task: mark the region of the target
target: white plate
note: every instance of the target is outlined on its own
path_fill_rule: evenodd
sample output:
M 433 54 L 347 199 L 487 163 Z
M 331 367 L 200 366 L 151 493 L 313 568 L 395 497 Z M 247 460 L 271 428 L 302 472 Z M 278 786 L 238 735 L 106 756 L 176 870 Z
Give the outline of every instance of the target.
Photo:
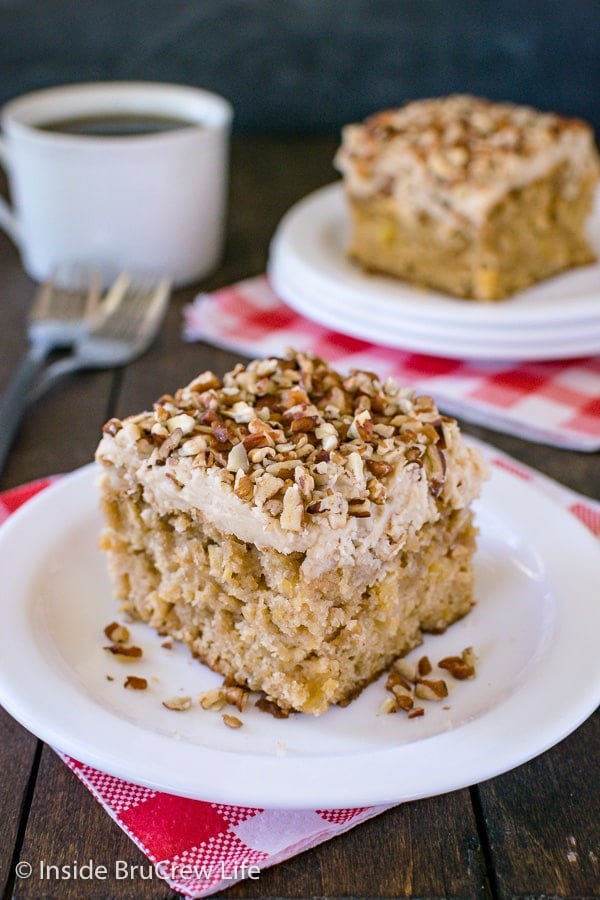
M 197 705 L 182 714 L 165 709 L 161 701 L 176 694 L 195 696 L 221 681 L 181 647 L 167 650 L 148 626 L 134 624 L 131 638 L 145 650 L 142 661 L 124 666 L 105 653 L 103 628 L 117 617 L 103 559 L 97 547 L 100 521 L 94 484 L 96 469 L 91 465 L 58 482 L 14 514 L 0 531 L 0 566 L 3 573 L 2 628 L 0 635 L 0 701 L 15 718 L 49 744 L 101 770 L 161 790 L 209 801 L 276 807 L 344 807 L 400 801 L 438 794 L 495 776 L 546 750 L 578 726 L 594 709 L 600 698 L 597 656 L 600 609 L 596 597 L 600 574 L 600 548 L 584 527 L 536 489 L 496 469 L 477 508 L 481 534 L 476 566 L 477 607 L 442 636 L 429 636 L 413 656 L 427 653 L 434 662 L 471 644 L 481 656 L 475 680 L 453 683 L 447 704 L 429 704 L 424 718 L 412 719 L 378 712 L 386 693 L 380 679 L 346 709 L 335 708 L 319 718 L 298 715 L 282 721 L 251 708 L 243 714 L 244 727 L 234 731 L 224 726 L 220 713 L 205 711 Z M 123 689 L 123 680 L 128 672 L 146 677 L 151 687 L 143 693 Z
M 276 291 L 297 310 L 329 327 L 390 346 L 427 352 L 427 330 L 437 344 L 430 352 L 445 352 L 447 356 L 463 356 L 456 349 L 457 339 L 469 355 L 494 359 L 500 351 L 506 359 L 523 358 L 524 351 L 532 359 L 564 357 L 561 341 L 565 336 L 570 343 L 567 353 L 578 355 L 600 352 L 600 264 L 583 267 L 555 277 L 499 303 L 485 304 L 460 300 L 431 291 L 419 290 L 389 277 L 366 274 L 346 257 L 350 219 L 340 182 L 319 190 L 300 201 L 282 219 L 271 245 L 269 271 Z M 600 253 L 600 201 L 590 224 L 590 239 Z M 515 349 L 512 343 L 515 337 L 521 344 Z
M 477 330 L 457 325 L 443 323 L 437 326 L 432 322 L 396 318 L 385 323 L 385 342 L 382 333 L 382 323 L 373 314 L 369 303 L 349 310 L 347 303 L 314 286 L 306 275 L 293 276 L 291 267 L 276 264 L 271 272 L 271 280 L 276 293 L 295 309 L 325 326 L 360 339 L 415 352 L 440 355 L 449 358 L 495 361 L 570 359 L 592 355 L 600 351 L 600 323 L 534 329 L 516 328 L 514 335 L 498 328 L 494 334 L 480 334 Z

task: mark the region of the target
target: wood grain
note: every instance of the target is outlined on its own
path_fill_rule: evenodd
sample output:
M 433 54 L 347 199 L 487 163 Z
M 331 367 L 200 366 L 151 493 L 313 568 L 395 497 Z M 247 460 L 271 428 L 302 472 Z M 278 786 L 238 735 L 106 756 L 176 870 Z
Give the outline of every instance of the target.
M 552 885 L 551 896 L 574 897 L 598 896 L 600 892 L 600 792 L 598 782 L 598 748 L 600 744 L 600 713 L 596 712 L 572 735 L 538 758 L 480 786 L 479 791 L 497 892 L 500 898 L 538 896 L 540 884 Z
M 21 839 L 20 830 L 28 814 L 30 779 L 36 760 L 36 752 L 37 740 L 27 732 L 0 707 L 0 808 L 2 812 L 2 826 L 0 830 L 0 893 L 3 897 L 11 885 L 13 866 L 13 854 Z

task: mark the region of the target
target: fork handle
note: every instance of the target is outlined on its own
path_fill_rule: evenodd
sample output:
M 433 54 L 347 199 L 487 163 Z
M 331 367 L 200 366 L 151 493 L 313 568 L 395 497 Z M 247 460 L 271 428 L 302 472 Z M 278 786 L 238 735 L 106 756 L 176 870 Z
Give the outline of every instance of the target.
M 79 357 L 76 352 L 55 361 L 46 367 L 27 396 L 27 404 L 31 404 L 37 401 L 65 376 L 71 373 L 87 368 L 94 368 L 93 364 L 80 356 Z
M 40 373 L 51 348 L 42 343 L 32 345 L 16 371 L 0 399 L 0 473 L 2 473 L 11 446 L 28 404 L 28 395 L 32 386 Z

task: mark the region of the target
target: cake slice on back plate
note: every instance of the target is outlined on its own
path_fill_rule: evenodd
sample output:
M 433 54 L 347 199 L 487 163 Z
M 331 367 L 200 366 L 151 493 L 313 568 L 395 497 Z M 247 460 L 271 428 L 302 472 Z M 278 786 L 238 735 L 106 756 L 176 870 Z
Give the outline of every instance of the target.
M 566 269 L 596 261 L 585 230 L 594 202 L 600 169 L 592 129 L 584 122 L 509 103 L 497 103 L 465 95 L 452 96 L 414 101 L 396 109 L 377 112 L 362 123 L 345 126 L 335 163 L 342 173 L 352 221 L 349 254 L 367 270 L 384 273 L 459 297 L 497 301 Z
M 343 377 L 315 355 L 291 352 L 284 358 L 269 358 L 237 366 L 221 380 L 208 371 L 174 394 L 160 398 L 151 411 L 108 422 L 96 454 L 102 470 L 100 487 L 106 524 L 102 538 L 116 592 L 124 610 L 187 645 L 202 662 L 241 685 L 263 693 L 282 709 L 321 714 L 332 704 L 348 702 L 400 656 L 422 641 L 422 631 L 441 631 L 472 608 L 475 535 L 470 504 L 479 491 L 485 469 L 477 452 L 464 444 L 455 421 L 440 414 L 431 399 L 360 370 Z

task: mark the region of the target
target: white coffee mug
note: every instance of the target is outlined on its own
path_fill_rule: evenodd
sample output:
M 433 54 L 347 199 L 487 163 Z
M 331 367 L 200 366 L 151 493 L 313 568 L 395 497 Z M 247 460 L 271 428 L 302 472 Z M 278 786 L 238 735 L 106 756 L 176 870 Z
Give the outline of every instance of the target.
M 107 283 L 121 269 L 169 275 L 176 285 L 188 284 L 209 274 L 217 265 L 222 253 L 226 210 L 229 140 L 233 108 L 224 98 L 208 91 L 186 86 L 145 82 L 109 82 L 61 86 L 29 93 L 6 103 L 1 112 L 0 160 L 8 173 L 12 207 L 0 196 L 0 225 L 18 245 L 26 272 L 38 281 L 49 277 L 57 267 L 72 264 L 94 267 L 102 272 Z M 113 118 L 125 123 L 132 118 L 147 122 L 149 118 L 169 121 L 167 130 L 133 134 L 68 133 L 75 123 Z

